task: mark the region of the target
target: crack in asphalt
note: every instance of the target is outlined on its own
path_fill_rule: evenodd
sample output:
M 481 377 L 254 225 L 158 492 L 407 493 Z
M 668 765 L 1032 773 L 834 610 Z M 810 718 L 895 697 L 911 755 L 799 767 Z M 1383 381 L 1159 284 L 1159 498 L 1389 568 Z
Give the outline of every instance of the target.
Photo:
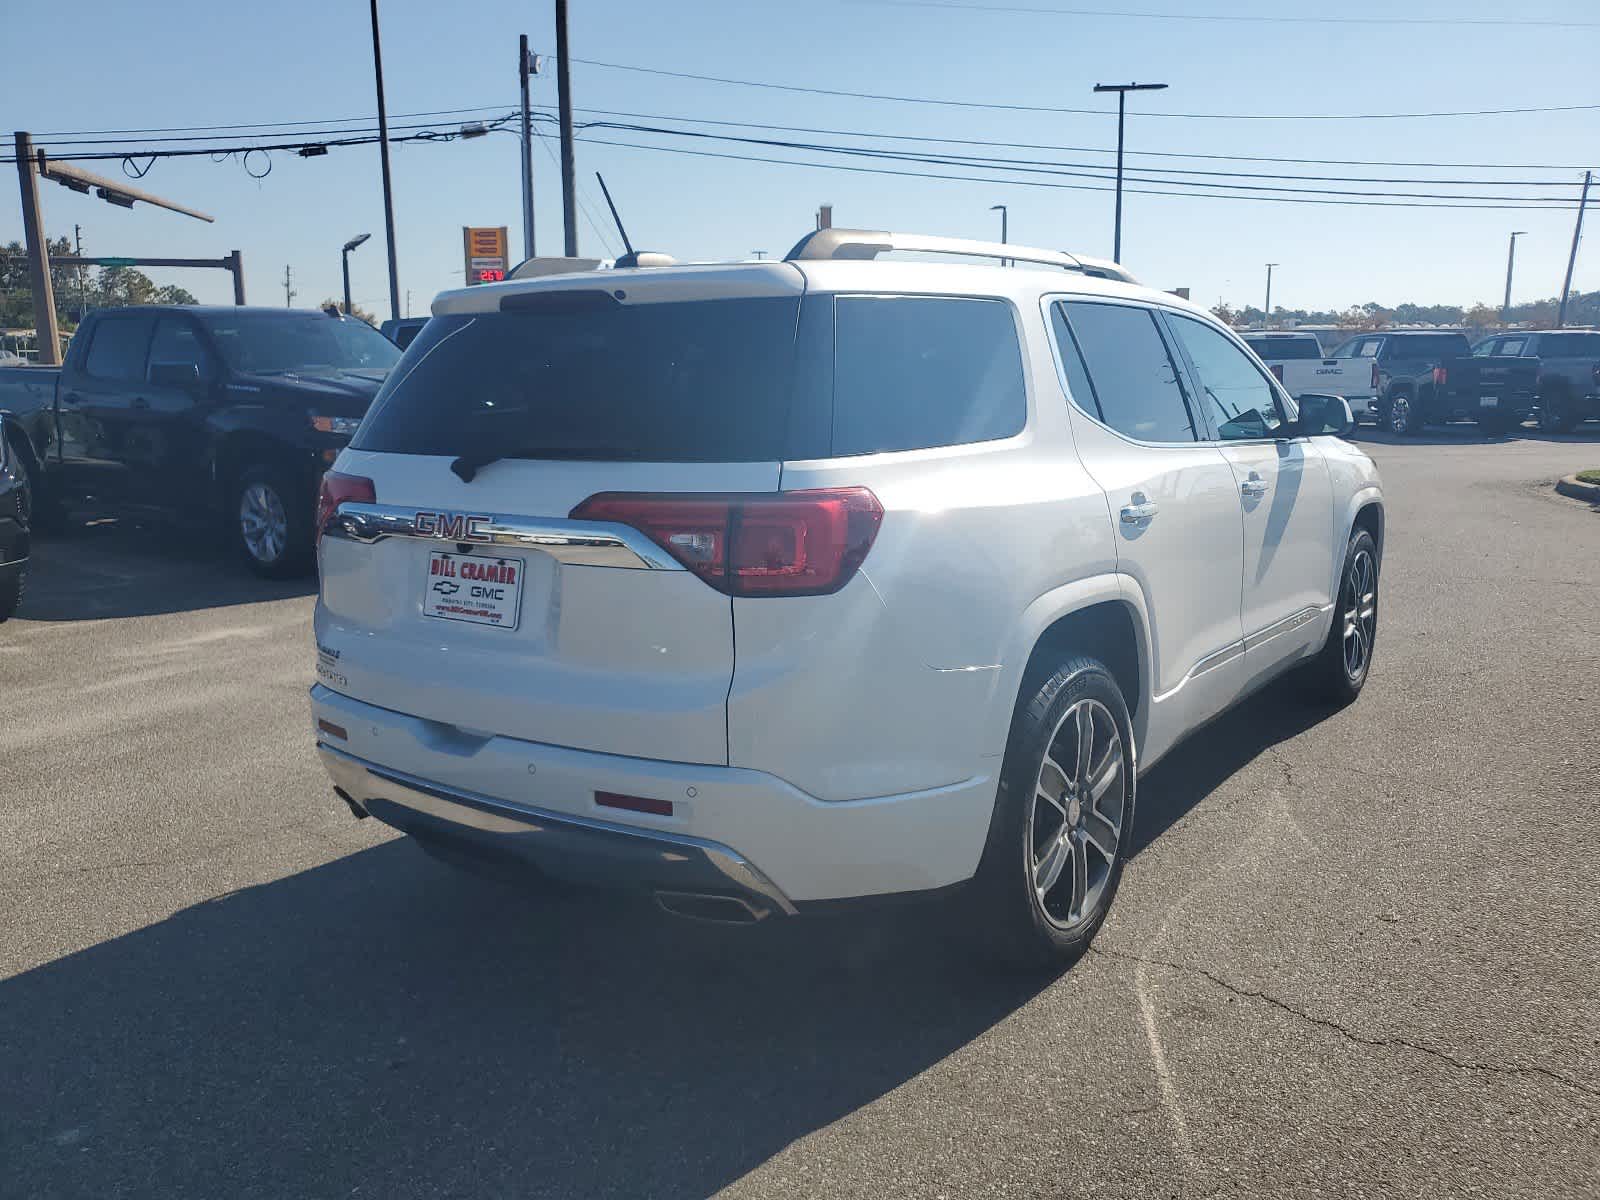
M 1242 987 L 1217 974 L 1202 967 L 1143 956 L 1124 951 L 1091 946 L 1091 953 L 1153 967 L 1164 968 L 1200 977 L 1237 996 L 1262 1002 L 1318 1027 L 1335 1032 L 1354 1044 L 1380 1049 L 1402 1048 L 1424 1055 L 1457 1069 L 1506 1076 L 1535 1076 L 1544 1078 L 1590 1096 L 1600 1097 L 1600 1088 L 1584 1083 L 1545 1067 L 1476 1062 L 1460 1058 L 1447 1051 L 1402 1037 L 1382 1038 L 1361 1034 L 1338 1022 L 1306 1012 L 1266 992 Z

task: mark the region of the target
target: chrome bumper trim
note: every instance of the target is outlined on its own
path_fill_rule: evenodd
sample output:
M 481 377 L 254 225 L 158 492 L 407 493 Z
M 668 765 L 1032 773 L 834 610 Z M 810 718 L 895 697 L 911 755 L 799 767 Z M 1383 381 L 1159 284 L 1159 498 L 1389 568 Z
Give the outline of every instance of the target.
M 743 896 L 786 915 L 794 915 L 797 907 L 757 867 L 727 845 L 687 835 L 618 824 L 584 816 L 558 812 L 449 787 L 373 764 L 319 741 L 316 748 L 334 783 L 370 814 L 402 831 L 435 829 L 483 846 L 521 856 L 553 874 L 581 881 L 608 882 L 670 892 L 723 892 Z
M 458 543 L 540 551 L 564 563 L 614 568 L 683 571 L 684 567 L 638 530 L 616 523 L 537 518 L 497 514 L 460 514 L 459 520 L 440 520 L 455 514 L 441 514 L 398 506 L 345 501 L 330 520 L 322 535 L 369 544 L 388 538 L 401 537 L 453 545 Z

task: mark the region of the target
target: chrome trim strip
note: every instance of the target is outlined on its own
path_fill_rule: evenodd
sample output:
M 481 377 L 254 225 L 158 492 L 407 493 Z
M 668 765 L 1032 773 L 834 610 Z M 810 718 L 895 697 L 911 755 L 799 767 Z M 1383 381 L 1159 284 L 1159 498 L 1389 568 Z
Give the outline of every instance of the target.
M 785 915 L 796 915 L 796 906 L 753 864 L 727 845 L 693 836 L 623 825 L 578 815 L 558 812 L 436 784 L 403 772 L 377 766 L 320 741 L 316 747 L 332 777 L 361 803 L 369 798 L 352 777 L 369 776 L 417 794 L 532 827 L 551 825 L 603 835 L 619 836 L 697 854 L 734 885 L 764 898 Z M 393 803 L 403 803 L 403 797 L 384 796 Z
M 1234 659 L 1243 655 L 1246 646 L 1239 640 L 1211 653 L 1198 660 L 1174 686 L 1166 692 L 1152 697 L 1153 703 L 1160 703 L 1174 695 L 1188 683 L 1197 677 L 1226 664 Z
M 458 543 L 540 551 L 563 563 L 610 568 L 680 571 L 686 569 L 640 531 L 621 524 L 493 514 L 464 516 L 461 524 L 452 531 L 442 530 L 436 513 L 408 507 L 347 501 L 341 504 L 322 535 L 371 544 L 387 538 L 402 537 L 452 545 Z M 436 519 L 418 521 L 423 516 Z
M 1327 610 L 1316 606 L 1308 606 L 1256 632 L 1246 636 L 1244 640 L 1244 649 L 1248 652 L 1279 636 L 1304 627 Z

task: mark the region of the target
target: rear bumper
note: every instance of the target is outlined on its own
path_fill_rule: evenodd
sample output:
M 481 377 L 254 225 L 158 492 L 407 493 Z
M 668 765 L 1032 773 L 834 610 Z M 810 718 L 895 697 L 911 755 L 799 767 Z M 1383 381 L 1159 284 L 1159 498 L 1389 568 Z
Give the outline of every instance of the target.
M 791 913 L 808 902 L 934 891 L 969 879 L 978 868 L 993 808 L 997 780 L 988 772 L 946 787 L 852 801 L 820 801 L 769 773 L 743 768 L 658 761 L 578 750 L 457 729 L 354 700 L 319 684 L 311 690 L 313 723 L 325 721 L 345 730 L 345 739 L 319 732 L 319 752 L 337 787 L 370 814 L 405 832 L 435 833 L 526 860 L 547 874 L 576 881 L 644 889 L 730 895 L 777 913 Z M 597 791 L 671 802 L 671 815 L 624 812 L 597 804 Z

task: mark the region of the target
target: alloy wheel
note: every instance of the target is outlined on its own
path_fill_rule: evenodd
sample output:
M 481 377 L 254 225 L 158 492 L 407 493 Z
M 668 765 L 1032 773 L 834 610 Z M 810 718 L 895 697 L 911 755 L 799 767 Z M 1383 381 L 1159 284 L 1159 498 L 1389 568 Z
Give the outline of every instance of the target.
M 1401 435 L 1408 433 L 1410 428 L 1410 406 L 1408 398 L 1402 395 L 1393 398 L 1390 403 L 1389 427 L 1391 432 Z
M 1353 558 L 1345 576 L 1343 627 L 1343 657 L 1347 676 L 1353 681 L 1360 680 L 1369 665 L 1375 638 L 1376 616 L 1376 568 L 1372 554 L 1363 547 Z
M 1072 930 L 1094 917 L 1113 873 L 1128 805 L 1122 742 L 1115 718 L 1103 703 L 1085 697 L 1067 708 L 1046 746 L 1029 812 L 1025 864 L 1037 904 L 1045 918 L 1060 930 Z
M 281 499 L 273 488 L 262 482 L 253 482 L 241 492 L 239 517 L 241 536 L 249 553 L 261 564 L 274 564 L 282 555 L 288 543 L 288 522 L 286 512 Z

